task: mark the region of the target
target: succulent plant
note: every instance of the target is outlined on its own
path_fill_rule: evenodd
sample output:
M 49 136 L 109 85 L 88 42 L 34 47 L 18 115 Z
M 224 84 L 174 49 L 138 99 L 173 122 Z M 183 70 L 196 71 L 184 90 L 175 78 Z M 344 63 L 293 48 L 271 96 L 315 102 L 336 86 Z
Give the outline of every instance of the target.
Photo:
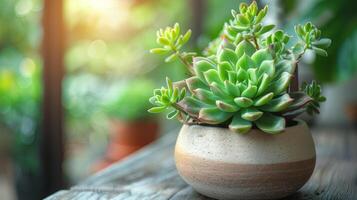
M 295 29 L 299 39 L 297 43 L 289 46 L 290 36 L 281 30 L 272 31 L 275 25 L 263 25 L 262 22 L 268 10 L 267 6 L 259 11 L 257 5 L 254 1 L 251 5 L 241 4 L 239 8 L 240 13 L 232 11 L 233 19 L 224 25 L 221 36 L 212 42 L 204 52 L 204 56 L 196 56 L 192 53 L 182 53 L 177 50 L 183 47 L 179 44 L 188 42 L 189 34 L 179 35 L 179 24 L 158 33 L 158 44 L 163 45 L 160 49 L 153 49 L 154 53 L 170 52 L 174 53 L 169 57 L 178 57 L 188 68 L 192 75 L 185 80 L 175 83 L 167 79 L 168 88 L 155 89 L 154 96 L 149 100 L 156 106 L 148 112 L 160 112 L 170 109 L 174 109 L 169 113 L 168 118 L 178 116 L 182 122 L 192 124 L 201 124 L 226 127 L 237 133 L 246 133 L 255 127 L 267 133 L 273 134 L 281 132 L 285 129 L 287 120 L 292 120 L 300 114 L 306 111 L 311 114 L 319 112 L 319 103 L 325 100 L 321 93 L 321 87 L 315 82 L 309 85 L 304 85 L 302 91 L 293 91 L 289 86 L 297 70 L 297 65 L 303 54 L 309 49 L 314 50 L 317 54 L 327 56 L 326 49 L 331 43 L 329 39 L 321 38 L 321 31 L 309 22 L 304 25 L 298 25 Z M 166 36 L 167 42 L 160 41 Z M 192 57 L 185 57 L 181 55 L 189 55 Z

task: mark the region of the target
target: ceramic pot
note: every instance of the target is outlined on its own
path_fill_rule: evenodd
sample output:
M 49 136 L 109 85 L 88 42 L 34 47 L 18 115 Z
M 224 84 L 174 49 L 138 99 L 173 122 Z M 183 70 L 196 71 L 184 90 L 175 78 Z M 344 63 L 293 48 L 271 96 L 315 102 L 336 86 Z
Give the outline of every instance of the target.
M 314 170 L 316 154 L 313 140 L 308 128 L 304 122 L 300 121 L 295 126 L 287 127 L 283 133 L 274 135 L 268 134 L 254 128 L 246 134 L 239 134 L 232 132 L 228 129 L 215 127 L 192 125 L 193 126 L 184 125 L 182 128 L 178 137 L 175 149 L 175 158 L 177 170 L 183 179 L 197 191 L 204 195 L 218 199 L 278 199 L 291 195 L 302 187 L 308 180 Z

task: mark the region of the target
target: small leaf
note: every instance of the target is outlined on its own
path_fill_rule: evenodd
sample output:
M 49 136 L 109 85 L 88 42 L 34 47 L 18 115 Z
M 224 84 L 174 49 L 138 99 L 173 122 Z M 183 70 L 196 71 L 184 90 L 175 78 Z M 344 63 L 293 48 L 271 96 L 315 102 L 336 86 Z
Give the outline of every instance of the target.
M 240 95 L 240 91 L 238 87 L 227 80 L 224 83 L 227 90 L 228 90 L 229 94 L 235 97 L 241 96 Z
M 182 88 L 181 92 L 180 93 L 180 98 L 179 99 L 180 101 L 185 97 L 186 93 L 186 88 Z
M 234 102 L 239 106 L 244 108 L 249 107 L 253 104 L 253 101 L 251 99 L 244 97 L 238 97 L 234 99 Z
M 219 124 L 224 122 L 228 120 L 233 114 L 231 113 L 224 112 L 220 110 L 217 108 L 204 108 L 200 110 L 198 119 L 202 122 L 210 124 Z
M 257 75 L 257 70 L 258 72 L 257 68 L 250 68 L 249 70 L 248 68 L 248 72 L 247 70 L 249 76 L 249 80 L 255 84 L 256 84 L 258 80 Z
M 148 112 L 153 113 L 159 113 L 165 111 L 167 107 L 165 106 L 161 106 L 163 107 L 154 107 L 148 110 Z
M 185 34 L 182 39 L 182 44 L 183 44 L 187 43 L 191 36 L 192 32 L 191 30 L 188 30 Z
M 204 102 L 204 103 L 211 104 L 215 104 L 215 101 L 219 98 L 210 91 L 202 89 L 198 88 L 200 89 L 196 89 L 193 94 L 200 100 Z
M 177 110 L 175 110 L 167 114 L 167 119 L 172 119 L 176 117 L 179 113 L 179 111 Z
M 217 102 L 216 100 L 216 106 L 221 110 L 225 112 L 235 112 L 239 110 L 239 109 L 240 108 L 235 105 L 231 105 L 233 104 L 226 103 L 222 101 L 218 100 Z
M 229 82 L 234 83 L 236 83 L 237 79 L 237 73 L 233 71 L 229 71 L 228 74 L 228 78 Z
M 251 121 L 255 121 L 259 119 L 263 114 L 264 113 L 256 109 L 252 108 L 246 108 L 248 109 L 243 109 L 241 112 L 241 117 L 246 120 Z
M 274 93 L 270 92 L 272 93 L 269 93 L 265 95 L 260 97 L 256 100 L 255 99 L 254 106 L 262 106 L 266 104 L 273 99 L 274 95 Z
M 259 84 L 257 94 L 258 96 L 264 93 L 268 88 L 271 81 L 271 79 L 267 74 L 263 74 Z
M 197 117 L 200 110 L 205 107 L 208 107 L 208 105 L 192 97 L 188 96 L 181 101 L 177 104 L 180 105 L 183 109 L 184 111 L 188 113 Z
M 312 42 L 313 45 L 319 48 L 325 49 L 329 47 L 331 44 L 331 40 L 327 38 L 323 38 L 317 41 Z
M 317 54 L 321 56 L 327 57 L 328 55 L 326 50 L 319 48 L 318 48 L 314 46 L 312 48 L 316 54 Z
M 240 14 L 238 15 L 237 16 L 237 20 L 243 25 L 249 25 L 250 22 L 249 21 L 244 15 Z
M 267 26 L 263 26 L 261 30 L 256 34 L 261 35 L 262 35 L 272 30 L 273 28 L 274 30 L 275 25 L 265 25 Z
M 203 81 L 196 76 L 192 77 L 191 77 L 187 79 L 186 80 L 186 84 L 188 88 L 191 93 L 195 93 L 193 91 L 196 89 L 200 88 L 203 89 L 207 90 L 210 88 L 206 85 L 205 85 Z
M 276 71 L 275 75 L 276 77 L 280 76 L 283 72 L 286 72 L 290 74 L 293 74 L 295 70 L 296 66 L 296 65 L 293 61 L 287 60 L 283 60 L 279 61 L 276 65 Z
M 282 76 L 277 80 L 271 83 L 269 87 L 269 91 L 275 92 L 273 93 L 276 95 L 278 95 L 283 92 L 286 91 L 289 85 L 290 81 L 292 77 L 292 75 L 286 72 L 284 72 L 280 75 Z
M 244 82 L 242 81 L 247 80 L 249 79 L 249 75 L 248 75 L 247 71 L 241 68 L 240 68 L 237 73 L 237 80 L 240 82 Z
M 194 64 L 194 68 L 195 72 L 198 77 L 199 78 L 203 81 L 207 81 L 206 80 L 203 73 L 211 69 L 214 69 L 215 68 L 214 65 L 213 65 L 209 62 L 205 60 L 201 60 L 197 61 L 195 60 Z
M 222 83 L 222 80 L 221 80 L 219 75 L 217 71 L 215 69 L 211 69 L 205 72 L 204 73 L 205 81 L 206 79 L 207 83 L 212 84 L 214 82 L 218 83 Z
M 224 99 L 229 100 L 227 99 L 232 99 L 228 93 L 227 92 L 223 85 L 218 84 L 215 82 L 213 82 L 210 86 L 210 88 L 213 93 L 214 94 Z
M 260 10 L 255 20 L 256 23 L 260 23 L 264 18 L 266 15 L 268 7 L 266 6 L 265 5 L 264 9 Z
M 219 53 L 219 54 L 217 58 L 219 63 L 226 61 L 230 63 L 236 63 L 238 59 L 238 58 L 235 52 L 229 49 L 225 48 Z
M 237 70 L 241 68 L 245 70 L 247 70 L 247 69 L 256 67 L 256 65 L 254 61 L 248 56 L 244 53 L 242 57 L 241 56 L 236 65 L 237 66 Z
M 274 60 L 266 60 L 264 61 L 263 61 L 258 70 L 258 77 L 259 77 L 263 74 L 265 73 L 266 74 L 270 77 L 273 77 L 275 73 L 275 71 Z
M 240 42 L 237 46 L 235 50 L 237 57 L 239 58 L 243 56 L 243 54 L 246 54 L 248 56 L 252 56 L 253 54 L 256 50 L 254 46 L 249 42 L 245 40 L 244 40 Z
M 170 50 L 169 49 L 161 48 L 153 48 L 155 49 L 151 49 L 150 52 L 150 53 L 159 54 L 165 54 L 169 52 Z
M 288 106 L 292 104 L 293 103 L 293 99 L 287 94 L 285 94 L 281 96 L 273 99 L 267 104 L 263 106 L 260 107 L 260 109 L 265 111 L 272 112 L 279 112 L 283 111 L 288 108 Z
M 167 39 L 163 37 L 159 37 L 157 42 L 162 45 L 170 45 L 170 41 Z
M 255 96 L 257 91 L 257 87 L 253 85 L 249 84 L 247 88 L 242 92 L 241 96 L 251 99 L 252 98 Z
M 292 92 L 294 93 L 289 93 L 289 95 L 293 100 L 292 104 L 290 104 L 286 110 L 289 111 L 296 110 L 304 107 L 309 103 L 313 101 L 313 99 L 309 96 L 303 92 Z
M 228 71 L 231 71 L 232 69 L 231 65 L 227 62 L 222 62 L 224 63 L 220 63 L 218 66 L 218 70 L 219 76 L 222 81 L 227 80 L 228 80 Z
M 263 61 L 268 60 L 273 60 L 273 59 L 267 48 L 263 49 L 261 49 L 257 51 L 252 55 L 252 60 L 258 65 L 256 66 L 260 66 L 261 65 Z
M 267 133 L 274 134 L 276 134 L 282 132 L 285 128 L 285 119 L 282 117 L 276 116 L 269 113 L 264 113 L 262 117 L 259 120 L 255 121 L 255 123 L 259 129 Z
M 241 118 L 240 114 L 235 114 L 237 115 L 234 115 L 233 119 L 228 128 L 234 132 L 243 134 L 248 132 L 252 127 L 252 123 L 249 121 L 245 120 Z

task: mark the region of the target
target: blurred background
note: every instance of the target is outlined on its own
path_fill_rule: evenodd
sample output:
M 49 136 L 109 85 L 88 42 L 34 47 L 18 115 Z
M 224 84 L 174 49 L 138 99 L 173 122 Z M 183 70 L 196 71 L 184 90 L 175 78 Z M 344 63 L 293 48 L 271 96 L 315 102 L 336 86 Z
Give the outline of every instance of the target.
M 155 47 L 156 29 L 179 22 L 185 29 L 192 28 L 193 34 L 189 48 L 199 51 L 203 50 L 210 40 L 218 36 L 224 22 L 230 18 L 230 10 L 238 8 L 240 0 L 185 0 L 179 1 L 157 0 L 0 0 L 0 189 L 1 199 L 39 199 L 62 188 L 66 188 L 79 182 L 85 178 L 134 152 L 164 134 L 180 126 L 179 122 L 166 120 L 162 117 L 148 114 L 146 110 L 150 107 L 148 100 L 152 93 L 152 88 L 163 86 L 166 75 L 176 81 L 186 77 L 184 68 L 179 63 L 165 64 L 161 57 L 150 55 L 148 49 Z M 324 86 L 324 93 L 328 100 L 323 106 L 319 116 L 306 118 L 312 126 L 321 126 L 350 127 L 357 125 L 357 74 L 357 20 L 356 3 L 352 0 L 278 0 L 274 1 L 260 0 L 259 5 L 269 4 L 271 11 L 267 21 L 277 23 L 279 27 L 293 34 L 293 25 L 310 20 L 322 29 L 323 35 L 333 39 L 328 58 L 315 57 L 314 53 L 306 55 L 300 67 L 300 77 L 307 81 L 315 78 Z

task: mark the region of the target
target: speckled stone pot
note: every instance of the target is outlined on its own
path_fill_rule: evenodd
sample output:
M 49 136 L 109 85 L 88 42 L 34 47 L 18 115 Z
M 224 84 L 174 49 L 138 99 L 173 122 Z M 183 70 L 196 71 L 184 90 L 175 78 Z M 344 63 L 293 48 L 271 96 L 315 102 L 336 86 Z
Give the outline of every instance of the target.
M 218 199 L 277 199 L 285 197 L 292 194 L 301 188 L 307 181 L 314 170 L 316 154 L 313 140 L 307 126 L 304 122 L 299 121 L 297 125 L 287 128 L 283 133 L 274 135 L 268 134 L 255 129 L 246 134 L 236 134 L 228 129 L 222 128 L 194 125 L 190 126 L 184 125 L 178 137 L 175 150 L 175 156 L 176 166 L 181 177 L 197 191 L 204 195 Z

